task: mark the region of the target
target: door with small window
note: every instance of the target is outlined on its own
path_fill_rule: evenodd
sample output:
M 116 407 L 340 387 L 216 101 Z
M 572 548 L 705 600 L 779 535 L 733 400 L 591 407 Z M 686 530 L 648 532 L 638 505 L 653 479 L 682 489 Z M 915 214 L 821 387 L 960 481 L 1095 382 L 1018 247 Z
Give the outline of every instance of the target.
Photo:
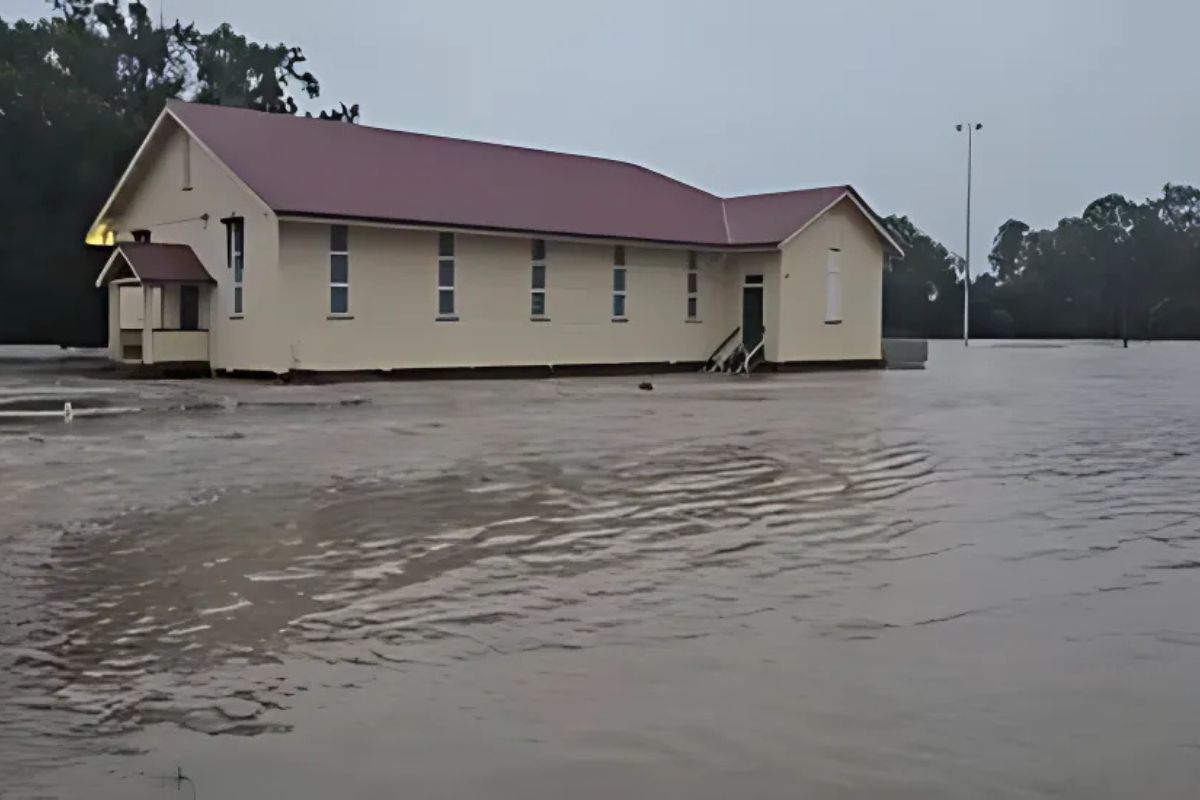
M 745 275 L 742 299 L 742 340 L 744 349 L 748 353 L 752 353 L 763 341 L 765 328 L 764 323 L 764 294 L 763 275 Z

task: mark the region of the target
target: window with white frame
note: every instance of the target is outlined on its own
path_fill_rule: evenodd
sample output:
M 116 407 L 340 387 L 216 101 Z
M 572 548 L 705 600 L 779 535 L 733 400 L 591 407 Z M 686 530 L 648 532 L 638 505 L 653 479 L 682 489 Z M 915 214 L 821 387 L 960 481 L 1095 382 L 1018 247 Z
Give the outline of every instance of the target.
M 349 315 L 349 256 L 348 227 L 344 225 L 330 225 L 330 238 L 329 313 L 333 315 Z
M 547 276 L 546 269 L 546 242 L 541 239 L 534 239 L 531 244 L 531 317 L 538 319 L 544 319 L 548 316 L 546 297 Z
M 240 217 L 231 217 L 224 220 L 227 227 L 228 267 L 233 271 L 233 315 L 239 316 L 244 313 L 244 219 Z
M 438 319 L 456 320 L 455 283 L 455 234 L 447 232 L 439 233 L 438 266 Z
M 625 264 L 625 248 L 617 245 L 614 249 L 614 259 L 612 297 L 612 320 L 617 321 L 623 321 L 627 319 L 626 295 L 627 289 L 627 276 Z
M 826 286 L 826 299 L 825 320 L 826 324 L 836 324 L 842 322 L 842 294 L 839 259 L 841 251 L 837 248 L 830 248 L 827 263 Z
M 687 296 L 686 314 L 688 321 L 698 321 L 698 300 L 699 290 L 698 258 L 695 251 L 689 251 L 688 255 L 686 284 Z

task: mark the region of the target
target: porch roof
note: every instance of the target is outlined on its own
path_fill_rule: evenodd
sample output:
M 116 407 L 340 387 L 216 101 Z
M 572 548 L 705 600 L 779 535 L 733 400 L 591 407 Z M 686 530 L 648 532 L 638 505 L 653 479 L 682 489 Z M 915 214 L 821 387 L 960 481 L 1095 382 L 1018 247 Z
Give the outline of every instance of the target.
M 97 288 L 120 275 L 121 265 L 125 265 L 140 283 L 216 283 L 189 245 L 134 242 L 122 242 L 117 244 L 96 281 Z

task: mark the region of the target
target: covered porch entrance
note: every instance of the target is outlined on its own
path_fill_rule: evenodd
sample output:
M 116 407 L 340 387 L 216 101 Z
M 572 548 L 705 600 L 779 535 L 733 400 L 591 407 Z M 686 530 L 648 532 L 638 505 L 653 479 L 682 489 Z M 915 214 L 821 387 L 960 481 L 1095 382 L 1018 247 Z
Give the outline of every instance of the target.
M 107 286 L 109 303 L 109 358 L 116 362 L 133 365 L 176 364 L 200 365 L 209 363 L 209 312 L 215 282 L 189 247 L 182 245 L 139 243 L 122 243 L 117 245 L 96 282 L 97 287 Z
M 735 303 L 737 326 L 717 347 L 708 358 L 703 369 L 712 372 L 749 374 L 764 363 L 766 355 L 767 286 L 764 272 L 754 271 L 736 276 L 736 283 L 731 280 L 727 290 L 735 293 L 728 299 Z

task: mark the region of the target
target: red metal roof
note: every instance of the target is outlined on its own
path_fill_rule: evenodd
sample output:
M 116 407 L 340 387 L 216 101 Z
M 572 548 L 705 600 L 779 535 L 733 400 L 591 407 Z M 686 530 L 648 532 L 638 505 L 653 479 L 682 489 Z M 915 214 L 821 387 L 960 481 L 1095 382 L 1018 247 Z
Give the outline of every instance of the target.
M 843 186 L 725 199 L 639 166 L 614 160 L 397 131 L 241 109 L 170 101 L 169 110 L 271 208 L 282 215 L 331 217 L 715 246 L 778 244 L 811 220 L 850 188 Z
M 138 279 L 142 282 L 173 282 L 216 283 L 204 267 L 190 246 L 179 244 L 172 244 L 129 242 L 119 242 L 114 250 L 123 256 Z
M 734 242 L 779 242 L 794 233 L 851 190 L 849 186 L 836 186 L 815 189 L 742 196 L 724 200 L 729 227 L 730 240 Z

